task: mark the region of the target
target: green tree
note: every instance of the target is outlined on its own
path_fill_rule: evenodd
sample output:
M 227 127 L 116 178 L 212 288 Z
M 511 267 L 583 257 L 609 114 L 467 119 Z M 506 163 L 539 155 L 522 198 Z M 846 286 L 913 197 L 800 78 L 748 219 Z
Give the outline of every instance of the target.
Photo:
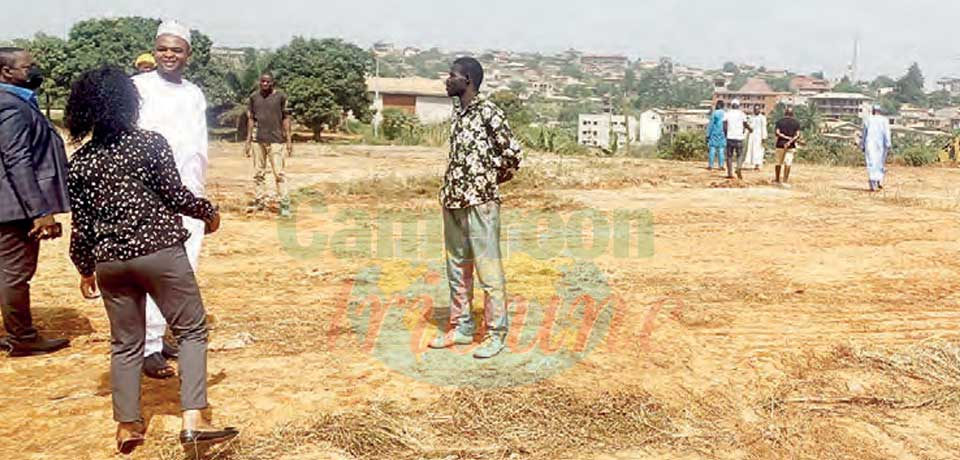
M 739 68 L 735 63 L 731 62 L 726 62 L 723 66 L 723 71 L 727 73 L 737 73 L 739 72 Z
M 328 127 L 336 127 L 340 122 L 343 110 L 341 106 L 337 104 L 335 95 L 321 79 L 308 77 L 295 77 L 284 80 L 284 84 L 288 98 L 288 109 L 299 122 L 311 129 L 315 140 L 320 140 L 322 131 Z
M 822 80 L 825 80 L 825 76 L 823 71 L 816 71 L 818 72 L 813 72 L 811 75 L 811 77 Z
M 526 92 L 528 87 L 526 83 L 522 81 L 515 80 L 508 83 L 508 88 L 513 92 L 517 94 L 522 94 Z
M 561 67 L 560 71 L 560 75 L 577 79 L 581 79 L 585 78 L 585 74 L 579 66 L 574 63 L 567 63 Z
M 788 76 L 777 78 L 769 78 L 765 80 L 772 90 L 780 92 L 791 92 L 790 83 L 793 77 L 789 75 Z
M 673 107 L 684 108 L 697 108 L 702 101 L 711 99 L 714 88 L 710 82 L 699 80 L 688 79 L 674 83 L 672 93 L 672 98 L 668 105 Z
M 118 66 L 130 72 L 134 71 L 134 60 L 138 55 L 152 50 L 160 20 L 141 17 L 123 17 L 119 18 L 91 19 L 78 22 L 71 29 L 68 36 L 69 50 L 69 58 L 66 64 L 67 71 L 75 76 L 87 70 L 106 64 Z
M 369 121 L 371 117 L 370 106 L 372 102 L 368 93 L 365 79 L 372 69 L 373 59 L 371 54 L 355 45 L 339 39 L 310 39 L 296 37 L 287 45 L 277 50 L 271 62 L 271 69 L 278 84 L 286 89 L 291 112 L 298 121 L 311 129 L 317 141 L 325 128 L 336 129 L 348 112 L 364 122 Z
M 68 46 L 66 41 L 60 38 L 39 33 L 31 39 L 18 41 L 16 45 L 30 51 L 45 75 L 45 80 L 39 92 L 39 96 L 46 109 L 49 118 L 52 105 L 62 107 L 68 94 L 72 75 L 66 71 L 66 63 L 68 56 Z
M 940 90 L 929 94 L 926 97 L 928 107 L 934 109 L 941 109 L 953 105 L 954 99 L 949 91 L 944 90 Z
M 795 107 L 795 117 L 800 124 L 804 137 L 808 139 L 818 137 L 820 133 L 820 128 L 822 124 L 822 116 L 813 105 L 802 105 Z
M 239 96 L 228 80 L 229 71 L 221 66 L 211 65 L 211 56 L 212 40 L 207 36 L 195 30 L 191 30 L 191 57 L 184 74 L 187 79 L 202 88 L 209 108 L 217 110 L 236 102 Z
M 834 88 L 833 91 L 837 92 L 848 93 L 864 93 L 866 92 L 864 88 L 858 85 L 851 82 L 849 78 L 845 76 Z
M 500 108 L 505 114 L 511 126 L 515 129 L 528 125 L 532 122 L 533 115 L 516 93 L 510 90 L 500 90 L 490 96 L 490 100 Z
M 913 63 L 905 75 L 897 81 L 896 99 L 900 102 L 923 106 L 925 104 L 926 96 L 924 89 L 924 85 L 925 81 L 921 69 L 917 63 Z
M 897 85 L 897 81 L 890 77 L 885 75 L 879 76 L 871 82 L 870 87 L 874 90 L 878 90 L 881 88 L 895 88 Z
M 882 109 L 884 113 L 894 115 L 899 114 L 902 103 L 898 101 L 895 94 L 889 94 L 880 97 L 878 102 Z
M 582 99 L 590 97 L 594 94 L 589 88 L 584 85 L 569 85 L 564 87 L 563 92 L 564 96 L 576 99 Z
M 640 112 L 651 108 L 668 106 L 672 99 L 673 85 L 673 77 L 664 64 L 662 64 L 653 69 L 643 73 L 639 80 L 637 85 L 638 95 L 634 105 Z
M 420 128 L 420 123 L 417 116 L 395 108 L 390 108 L 383 111 L 383 131 L 384 137 L 388 140 L 399 140 L 414 137 L 418 132 Z
M 737 73 L 731 81 L 728 87 L 734 90 L 738 90 L 744 87 L 748 81 L 749 77 L 746 73 Z

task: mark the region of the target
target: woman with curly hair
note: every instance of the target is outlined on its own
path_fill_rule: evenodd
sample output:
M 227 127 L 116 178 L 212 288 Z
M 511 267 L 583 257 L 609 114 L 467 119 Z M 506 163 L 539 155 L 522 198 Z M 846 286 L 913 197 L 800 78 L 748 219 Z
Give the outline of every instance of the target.
M 133 81 L 117 68 L 106 67 L 86 72 L 73 84 L 66 109 L 66 125 L 75 144 L 88 140 L 71 158 L 68 182 L 73 204 L 73 226 L 69 255 L 81 275 L 80 289 L 86 299 L 96 298 L 99 288 L 110 321 L 111 333 L 111 377 L 114 417 L 118 423 L 117 446 L 121 453 L 128 454 L 144 442 L 145 426 L 140 407 L 140 384 L 145 334 L 145 299 L 148 294 L 155 299 L 179 343 L 180 398 L 183 412 L 180 440 L 184 446 L 221 442 L 238 435 L 235 429 L 214 430 L 202 420 L 201 411 L 207 407 L 206 370 L 207 332 L 206 315 L 197 283 L 184 249 L 188 233 L 182 224 L 180 213 L 204 221 L 207 233 L 216 232 L 220 222 L 219 213 L 209 201 L 196 197 L 182 184 L 168 142 L 159 134 L 138 129 L 139 96 Z

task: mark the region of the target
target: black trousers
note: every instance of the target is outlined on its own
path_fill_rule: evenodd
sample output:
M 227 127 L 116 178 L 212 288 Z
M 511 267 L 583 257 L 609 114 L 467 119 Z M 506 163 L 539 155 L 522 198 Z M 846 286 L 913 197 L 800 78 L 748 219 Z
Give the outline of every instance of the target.
M 39 250 L 40 245 L 39 241 L 29 237 L 28 233 L 32 227 L 32 221 L 25 220 L 13 222 L 0 223 L 0 281 L 0 305 L 5 331 L 16 341 L 31 341 L 37 339 L 37 332 L 32 323 L 30 292 L 30 283 L 37 269 Z

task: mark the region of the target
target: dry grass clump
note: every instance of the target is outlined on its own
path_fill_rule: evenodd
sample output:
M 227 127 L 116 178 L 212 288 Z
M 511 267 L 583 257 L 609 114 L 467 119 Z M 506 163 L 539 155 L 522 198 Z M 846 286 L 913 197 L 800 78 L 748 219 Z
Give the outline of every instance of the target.
M 515 198 L 524 206 L 532 206 L 537 203 L 549 203 L 557 199 L 546 191 L 580 189 L 617 189 L 647 184 L 655 186 L 666 180 L 666 176 L 641 174 L 627 168 L 617 167 L 612 163 L 592 163 L 569 165 L 564 170 L 548 164 L 532 164 L 521 169 L 513 180 L 500 186 L 504 194 Z M 400 202 L 424 198 L 435 199 L 444 179 L 439 175 L 428 175 L 405 177 L 391 175 L 334 183 L 323 184 L 300 191 L 307 194 L 322 194 L 332 201 L 352 201 L 358 198 L 373 198 L 379 201 Z
M 281 426 L 268 435 L 253 437 L 243 436 L 230 446 L 205 458 L 228 460 L 272 460 L 304 447 L 331 448 L 361 459 L 472 459 L 555 458 L 580 452 L 612 451 L 654 444 L 683 446 L 705 437 L 699 422 L 681 414 L 672 414 L 644 390 L 629 387 L 593 395 L 583 395 L 571 389 L 545 383 L 534 387 L 505 390 L 483 390 L 467 389 L 451 390 L 432 405 L 404 409 L 393 403 L 376 402 L 364 408 L 320 415 L 303 422 Z M 162 460 L 182 459 L 178 451 L 171 448 L 160 456 Z
M 737 444 L 750 453 L 750 458 L 845 459 L 889 459 L 889 446 L 879 445 L 875 434 L 867 427 L 887 424 L 896 412 L 932 410 L 937 412 L 960 413 L 960 346 L 944 342 L 928 342 L 897 350 L 857 348 L 849 346 L 838 346 L 834 350 L 818 353 L 799 353 L 785 360 L 785 374 L 782 379 L 765 384 L 765 390 L 753 392 L 769 395 L 751 402 L 745 410 L 750 421 L 739 427 Z
M 788 374 L 792 381 L 778 388 L 779 395 L 767 401 L 772 406 L 796 404 L 810 406 L 879 406 L 895 409 L 913 409 L 927 407 L 949 407 L 960 408 L 960 345 L 944 342 L 926 342 L 901 350 L 853 348 L 848 346 L 841 346 L 829 353 L 818 355 L 807 355 L 805 360 L 797 361 Z M 837 381 L 839 371 L 854 372 L 871 382 L 869 387 Z M 802 396 L 790 396 L 798 392 L 807 393 Z M 843 388 L 847 394 L 840 394 L 839 388 Z

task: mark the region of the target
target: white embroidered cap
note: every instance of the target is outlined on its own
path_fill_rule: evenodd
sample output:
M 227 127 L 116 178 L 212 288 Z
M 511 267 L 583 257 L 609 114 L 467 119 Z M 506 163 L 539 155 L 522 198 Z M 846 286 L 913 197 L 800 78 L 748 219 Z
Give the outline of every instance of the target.
M 191 45 L 191 34 L 189 28 L 174 20 L 164 20 L 158 28 L 156 36 L 158 38 L 163 35 L 171 35 L 182 39 L 189 45 Z

